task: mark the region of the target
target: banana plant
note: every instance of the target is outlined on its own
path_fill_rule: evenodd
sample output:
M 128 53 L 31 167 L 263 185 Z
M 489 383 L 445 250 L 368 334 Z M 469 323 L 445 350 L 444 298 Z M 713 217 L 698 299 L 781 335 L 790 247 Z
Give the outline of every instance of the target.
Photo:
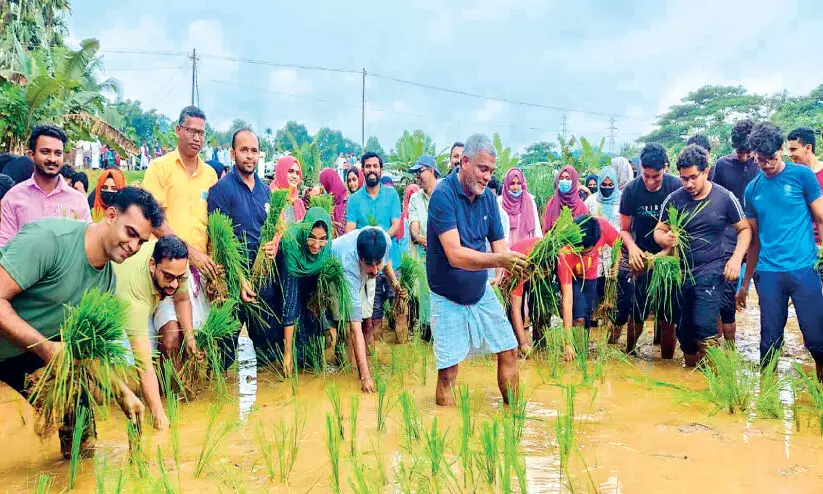
M 497 153 L 496 166 L 494 174 L 496 176 L 501 180 L 511 168 L 518 167 L 519 159 L 515 152 L 514 154 L 510 147 L 504 147 L 499 134 L 495 133 L 493 135 L 493 144 Z

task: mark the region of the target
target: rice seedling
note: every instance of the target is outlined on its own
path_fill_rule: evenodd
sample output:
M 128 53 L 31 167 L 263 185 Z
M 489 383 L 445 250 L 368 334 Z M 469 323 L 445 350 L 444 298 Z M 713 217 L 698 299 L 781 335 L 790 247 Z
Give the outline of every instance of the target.
M 575 385 L 563 386 L 564 410 L 562 411 L 558 410 L 557 417 L 554 426 L 555 437 L 557 444 L 560 467 L 561 479 L 564 473 L 568 476 L 568 470 L 569 460 L 575 441 L 574 417 L 576 388 Z
M 575 363 L 581 374 L 582 382 L 586 384 L 590 383 L 589 365 L 588 360 L 590 350 L 589 347 L 589 330 L 583 327 L 577 326 L 571 330 L 571 342 L 575 352 Z
M 823 435 L 823 386 L 816 378 L 816 376 L 807 374 L 799 363 L 794 363 L 794 367 L 797 372 L 799 380 L 799 385 L 802 385 L 806 390 L 812 402 L 811 410 L 813 414 L 817 415 L 819 423 L 821 435 Z
M 363 463 L 360 462 L 356 455 L 351 458 L 352 472 L 355 479 L 349 478 L 348 482 L 352 492 L 356 494 L 368 494 L 373 492 L 371 488 L 365 472 Z
M 343 419 L 342 409 L 341 405 L 339 392 L 335 383 L 331 382 L 326 385 L 325 392 L 332 406 L 332 416 L 334 420 L 334 424 L 341 440 L 344 438 Z
M 232 300 L 228 300 L 213 304 L 207 317 L 201 328 L 195 332 L 195 338 L 198 348 L 206 355 L 203 361 L 190 358 L 182 373 L 182 380 L 186 383 L 186 387 L 190 389 L 200 387 L 210 375 L 215 379 L 219 394 L 224 397 L 226 392 L 223 374 L 223 345 L 241 330 L 241 325 L 235 316 L 235 310 L 236 302 Z
M 610 332 L 604 330 L 601 334 L 597 344 L 597 352 L 592 375 L 592 379 L 600 379 L 601 383 L 605 382 L 607 365 L 611 362 L 616 361 L 626 363 L 631 363 L 625 353 L 609 344 Z
M 429 472 L 435 488 L 435 492 L 440 492 L 440 477 L 447 473 L 451 476 L 451 471 L 446 463 L 445 456 L 446 438 L 446 434 L 441 435 L 438 430 L 437 423 L 437 417 L 433 417 L 432 423 L 430 431 L 425 433 L 425 450 L 429 463 L 430 468 Z
M 105 488 L 106 476 L 108 472 L 108 466 L 107 457 L 104 455 L 99 455 L 95 457 L 95 481 L 96 485 L 95 490 L 96 494 L 105 494 L 106 490 Z
M 329 256 L 324 260 L 318 275 L 316 292 L 307 304 L 318 319 L 323 319 L 327 310 L 332 314 L 333 318 L 337 323 L 338 342 L 345 342 L 347 326 L 352 310 L 351 299 L 348 284 L 342 264 L 335 256 Z
M 86 428 L 86 424 L 88 420 L 89 412 L 88 408 L 84 406 L 80 406 L 76 413 L 76 415 L 72 437 L 71 452 L 69 469 L 68 484 L 69 491 L 74 489 L 80 461 L 81 457 L 80 448 L 83 438 L 83 434 Z
M 318 195 L 312 196 L 309 202 L 309 207 L 319 207 L 331 215 L 334 207 L 334 198 L 332 195 L 323 193 Z
M 525 389 L 521 383 L 517 392 L 509 387 L 507 391 L 508 399 L 508 406 L 504 410 L 504 419 L 511 424 L 511 429 L 518 446 L 521 441 L 527 418 L 527 414 L 526 410 L 528 402 L 524 395 Z
M 564 374 L 564 359 L 566 343 L 566 335 L 562 328 L 552 327 L 548 331 L 544 331 L 541 339 L 535 345 L 545 347 L 542 352 L 533 354 L 538 361 L 537 370 L 543 383 L 561 381 Z
M 391 310 L 395 320 L 395 327 L 397 343 L 406 343 L 408 340 L 410 322 L 410 304 L 415 304 L 419 297 L 420 281 L 426 277 L 425 267 L 421 261 L 405 253 L 402 256 L 399 268 L 400 276 L 399 282 L 403 290 L 407 293 L 408 297 L 402 297 L 396 296 Z
M 372 440 L 372 448 L 371 452 L 374 456 L 376 460 L 376 468 L 378 484 L 379 489 L 388 486 L 388 478 L 386 474 L 385 463 L 381 448 L 381 441 L 379 435 L 374 442 Z
M 320 375 L 326 373 L 328 369 L 325 357 L 325 336 L 309 336 L 308 346 L 306 349 L 306 359 L 309 366 L 315 375 Z
M 462 384 L 457 388 L 457 395 L 456 400 L 461 421 L 460 452 L 461 463 L 464 475 L 464 488 L 468 488 L 468 477 L 472 459 L 471 454 L 470 443 L 471 439 L 474 435 L 474 427 L 469 390 L 468 385 Z
M 255 431 L 255 438 L 261 451 L 263 458 L 263 462 L 266 469 L 269 480 L 275 480 L 276 474 L 274 456 L 274 444 L 266 437 L 265 428 L 262 421 L 257 424 Z
M 249 258 L 245 244 L 234 234 L 232 218 L 218 211 L 209 214 L 208 221 L 209 253 L 213 262 L 222 267 L 221 275 L 216 279 L 207 278 L 207 291 L 209 298 L 212 302 L 220 302 L 228 300 L 240 301 L 240 293 L 243 282 L 250 278 L 248 262 Z
M 149 474 L 149 459 L 144 447 L 143 440 L 139 426 L 127 421 L 127 434 L 129 446 L 129 461 L 138 478 L 146 478 Z
M 210 406 L 208 413 L 209 419 L 201 447 L 196 460 L 193 476 L 198 479 L 201 476 L 205 469 L 211 462 L 217 449 L 224 439 L 232 429 L 232 425 L 228 423 L 218 426 L 217 419 L 220 413 L 221 407 L 221 403 L 215 403 Z
M 264 246 L 271 241 L 278 235 L 282 235 L 285 231 L 286 226 L 281 216 L 284 209 L 288 203 L 289 189 L 278 189 L 271 192 L 268 213 L 266 219 L 261 227 L 259 248 L 253 265 L 251 268 L 251 275 L 253 282 L 256 287 L 260 287 L 267 283 L 274 282 L 276 271 L 276 266 L 275 262 L 266 256 L 264 250 Z
M 736 350 L 713 347 L 708 349 L 706 357 L 708 361 L 701 366 L 700 371 L 706 380 L 707 388 L 694 395 L 715 406 L 711 414 L 724 410 L 731 414 L 745 411 L 751 406 L 759 374 Z
M 620 261 L 621 263 L 623 242 L 622 239 L 617 239 L 614 243 L 611 249 L 610 265 L 609 270 L 605 277 L 604 294 L 601 304 L 601 317 L 606 320 L 611 320 L 611 314 L 616 307 L 617 295 L 617 280 Z
M 37 412 L 34 429 L 41 437 L 50 434 L 65 416 L 73 414 L 79 407 L 92 402 L 91 395 L 98 396 L 102 409 L 107 409 L 115 394 L 118 383 L 137 374 L 128 359 L 126 349 L 122 344 L 127 317 L 126 303 L 107 293 L 94 288 L 83 294 L 77 306 L 67 308 L 60 331 L 60 338 L 63 343 L 61 350 L 45 367 L 42 373 L 33 375 L 29 378 L 34 382 L 31 393 L 31 402 Z M 89 424 L 93 424 L 92 410 L 87 409 Z
M 412 396 L 408 391 L 404 391 L 399 397 L 398 402 L 401 409 L 404 438 L 407 450 L 411 451 L 412 447 L 412 443 L 418 441 L 421 437 L 421 423 L 419 413 Z
M 47 474 L 40 474 L 37 479 L 35 490 L 36 494 L 48 494 L 53 484 L 54 479 L 51 475 Z
M 377 393 L 377 429 L 379 433 L 385 430 L 386 421 L 391 405 L 391 401 L 388 392 L 388 383 L 382 375 L 375 375 L 375 382 Z M 373 368 L 377 369 L 377 365 Z
M 359 408 L 359 395 L 355 394 L 350 397 L 350 405 L 349 424 L 351 448 L 351 454 L 353 458 L 357 453 L 357 423 Z
M 158 468 L 160 472 L 160 480 L 159 484 L 165 494 L 173 494 L 175 491 L 170 482 L 169 475 L 164 462 L 160 446 L 158 446 L 157 451 L 157 462 Z
M 481 476 L 487 485 L 492 486 L 495 484 L 500 461 L 499 460 L 498 437 L 499 439 L 499 423 L 495 418 L 491 421 L 482 423 L 480 430 L 480 437 L 481 449 L 477 454 L 475 458 L 475 462 L 481 472 Z
M 180 432 L 179 428 L 180 416 L 180 403 L 172 384 L 172 375 L 177 376 L 176 371 L 170 360 L 167 359 L 163 361 L 163 390 L 166 397 L 166 405 L 169 422 L 170 443 L 172 450 L 172 456 L 175 463 L 178 480 L 178 486 L 181 486 L 180 475 Z
M 291 425 L 287 425 L 282 418 L 275 430 L 274 444 L 276 449 L 276 458 L 277 462 L 275 465 L 278 477 L 281 482 L 288 482 L 289 477 L 294 467 L 299 449 L 305 433 L 306 417 L 302 408 L 295 403 Z
M 783 385 L 787 383 L 786 379 L 782 378 L 778 375 L 777 368 L 778 358 L 775 356 L 769 360 L 766 366 L 761 369 L 759 387 L 754 404 L 754 408 L 758 416 L 766 418 L 777 419 L 783 417 L 784 407 L 780 400 L 780 392 Z
M 335 420 L 331 414 L 326 413 L 326 440 L 327 448 L 331 465 L 331 488 L 334 493 L 340 493 L 340 473 L 339 468 L 340 454 L 339 449 L 341 438 Z

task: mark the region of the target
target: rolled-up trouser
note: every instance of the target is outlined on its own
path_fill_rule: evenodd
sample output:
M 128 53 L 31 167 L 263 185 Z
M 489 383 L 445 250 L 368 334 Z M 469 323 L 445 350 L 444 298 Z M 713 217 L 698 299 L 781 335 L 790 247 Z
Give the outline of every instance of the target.
M 648 299 L 648 286 L 651 272 L 640 273 L 633 277 L 630 270 L 621 266 L 618 272 L 617 285 L 617 294 L 615 324 L 619 327 L 627 323 L 630 317 L 637 324 L 642 324 L 652 312 L 663 322 L 670 322 L 669 319 L 676 320 L 674 314 L 668 314 L 663 310 L 652 308 Z
M 698 341 L 707 339 L 717 335 L 717 319 L 719 315 L 726 282 L 722 274 L 707 274 L 705 275 L 696 275 L 685 282 L 680 291 L 676 294 L 674 308 L 674 320 L 678 322 L 677 336 L 684 354 L 694 355 L 698 350 Z
M 373 309 L 371 317 L 374 319 L 382 319 L 384 316 L 384 304 L 386 300 L 393 301 L 394 297 L 394 292 L 389 281 L 384 273 L 380 272 L 376 279 Z M 401 276 L 400 271 L 395 271 L 396 276 Z
M 760 347 L 761 364 L 766 365 L 772 352 L 779 350 L 783 343 L 784 331 L 788 316 L 788 301 L 792 299 L 806 347 L 817 361 L 823 361 L 823 286 L 814 268 L 810 267 L 792 271 L 782 272 L 756 271 L 754 277 L 760 305 L 761 336 Z
M 721 297 L 720 317 L 723 324 L 731 324 L 736 322 L 736 304 L 735 297 L 737 288 L 740 281 L 734 281 L 732 282 L 724 279 Z

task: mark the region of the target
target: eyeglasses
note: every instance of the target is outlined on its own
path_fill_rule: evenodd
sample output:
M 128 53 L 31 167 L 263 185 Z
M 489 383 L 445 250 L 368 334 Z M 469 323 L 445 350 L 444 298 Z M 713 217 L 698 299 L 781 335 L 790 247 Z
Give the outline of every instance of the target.
M 175 276 L 171 274 L 164 272 L 162 272 L 163 277 L 165 282 L 170 283 L 174 281 L 177 281 L 179 285 L 180 284 L 187 282 L 187 274 L 184 274 L 179 276 Z
M 777 163 L 780 159 L 780 155 L 781 154 L 777 153 L 771 156 L 766 156 L 760 153 L 755 154 L 755 159 L 759 165 L 772 165 Z
M 179 127 L 185 130 L 191 139 L 192 138 L 198 137 L 203 138 L 205 135 L 205 130 L 191 128 L 186 126 L 180 125 L 179 126 Z
M 307 244 L 322 247 L 326 246 L 328 242 L 328 239 L 319 239 L 310 236 L 307 240 Z

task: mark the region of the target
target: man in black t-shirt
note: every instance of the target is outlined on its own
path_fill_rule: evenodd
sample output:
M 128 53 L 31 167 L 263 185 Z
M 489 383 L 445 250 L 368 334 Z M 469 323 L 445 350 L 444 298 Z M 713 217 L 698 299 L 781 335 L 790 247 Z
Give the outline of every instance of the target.
M 622 193 L 620 205 L 621 225 L 621 237 L 624 243 L 623 256 L 618 274 L 617 308 L 615 322 L 616 329 L 612 336 L 612 341 L 616 341 L 620 334 L 622 326 L 628 322 L 626 349 L 627 353 L 633 352 L 638 338 L 642 332 L 644 323 L 649 314 L 647 299 L 649 273 L 645 269 L 644 253 L 654 254 L 662 250 L 653 239 L 653 232 L 661 212 L 661 205 L 667 196 L 681 186 L 679 180 L 666 173 L 669 162 L 665 149 L 658 143 L 650 143 L 645 146 L 640 155 L 641 167 L 641 175 L 628 183 Z M 674 325 L 669 321 L 659 321 L 661 332 L 661 356 L 665 359 L 673 358 L 675 346 L 675 336 Z
M 669 195 L 662 205 L 660 219 L 654 232 L 654 240 L 664 249 L 673 250 L 680 259 L 684 283 L 675 298 L 675 319 L 678 324 L 678 336 L 687 366 L 693 366 L 704 357 L 709 347 L 719 345 L 716 323 L 720 310 L 724 281 L 734 282 L 739 278 L 742 262 L 751 240 L 751 230 L 738 200 L 727 189 L 708 181 L 709 156 L 706 150 L 696 145 L 689 145 L 680 154 L 677 163 L 683 187 Z M 672 232 L 667 223 L 669 219 L 668 209 L 670 205 L 678 210 L 684 219 L 683 232 Z M 723 238 L 727 227 L 732 227 L 737 233 L 736 245 L 730 258 L 725 258 Z
M 747 144 L 748 138 L 754 124 L 749 118 L 735 122 L 731 132 L 731 144 L 736 152 L 719 158 L 710 171 L 710 180 L 714 183 L 721 186 L 733 194 L 739 202 L 743 205 L 743 195 L 747 186 L 754 178 L 760 170 Z M 720 313 L 720 322 L 718 334 L 722 335 L 727 342 L 734 343 L 736 330 L 736 311 L 734 298 L 738 287 L 736 282 L 728 282 L 724 285 Z M 724 259 L 730 258 L 737 242 L 737 232 L 733 227 L 728 226 L 723 239 L 724 253 Z

